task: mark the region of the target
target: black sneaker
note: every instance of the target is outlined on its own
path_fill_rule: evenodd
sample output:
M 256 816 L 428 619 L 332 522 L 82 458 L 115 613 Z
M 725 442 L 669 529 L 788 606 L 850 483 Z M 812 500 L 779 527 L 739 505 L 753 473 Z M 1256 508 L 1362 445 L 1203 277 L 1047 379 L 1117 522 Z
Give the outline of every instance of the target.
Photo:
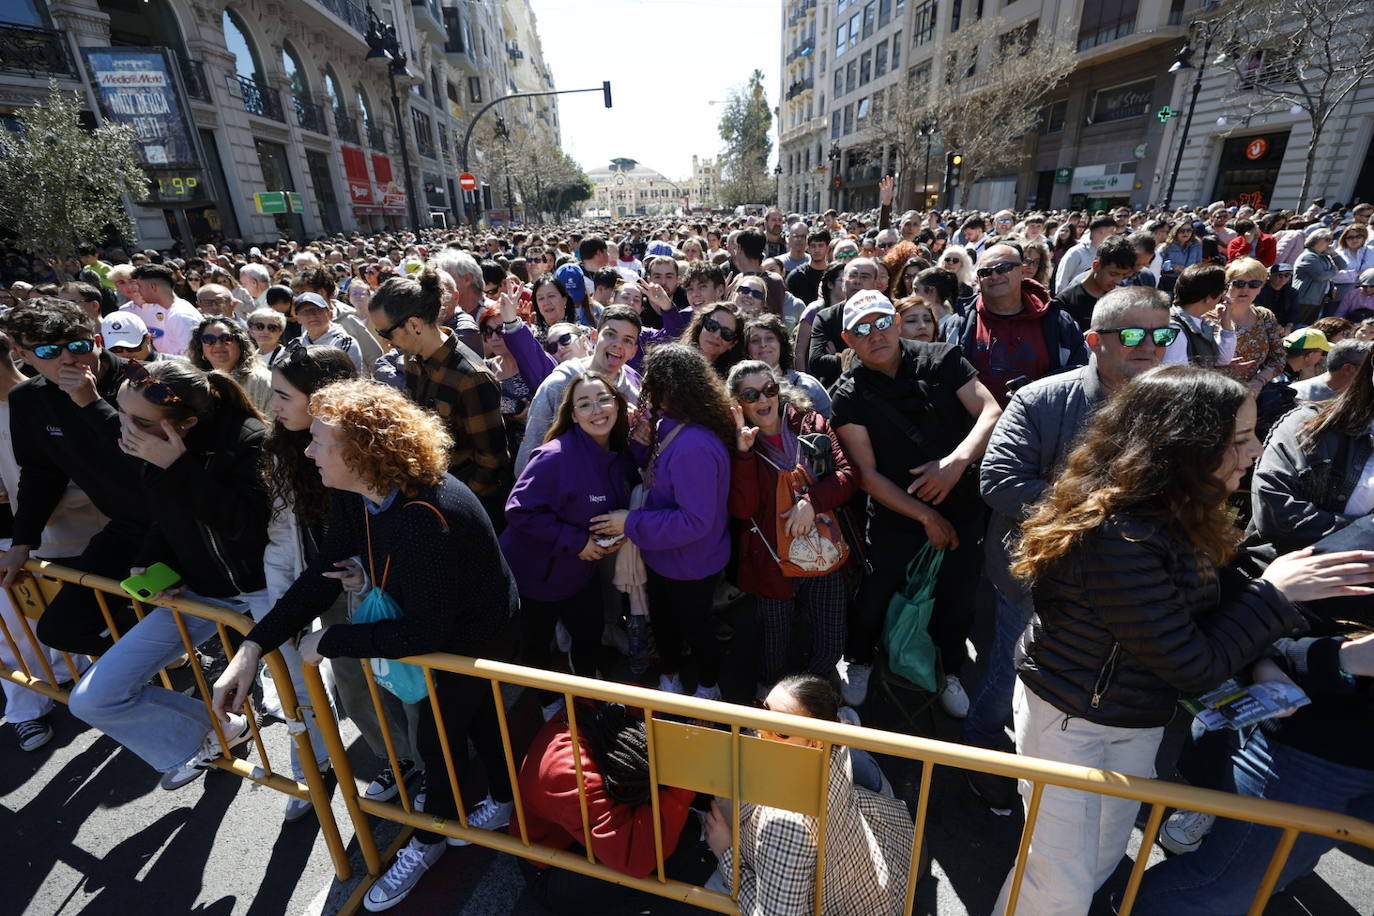
M 367 787 L 364 793 L 364 799 L 382 802 L 388 801 L 395 797 L 398 791 L 396 775 L 389 766 L 382 769 Z M 415 763 L 408 759 L 401 759 L 399 763 L 401 771 L 401 778 L 408 781 L 415 772 Z
M 1017 781 L 1011 778 L 978 771 L 968 771 L 966 775 L 970 787 L 974 794 L 980 798 L 993 814 L 1004 817 L 1011 815 L 1018 798 Z
M 20 749 L 26 752 L 32 752 L 46 745 L 53 738 L 53 731 L 50 725 L 40 719 L 36 719 L 23 722 L 14 723 L 13 726 L 18 736 Z

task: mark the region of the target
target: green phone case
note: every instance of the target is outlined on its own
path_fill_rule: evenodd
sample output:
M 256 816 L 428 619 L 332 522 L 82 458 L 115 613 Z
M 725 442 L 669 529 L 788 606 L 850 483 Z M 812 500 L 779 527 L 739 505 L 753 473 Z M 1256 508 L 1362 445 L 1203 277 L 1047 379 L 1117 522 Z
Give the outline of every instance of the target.
M 159 562 L 149 566 L 143 574 L 129 577 L 120 583 L 125 592 L 136 600 L 145 601 L 160 592 L 181 584 L 181 576 L 165 564 Z

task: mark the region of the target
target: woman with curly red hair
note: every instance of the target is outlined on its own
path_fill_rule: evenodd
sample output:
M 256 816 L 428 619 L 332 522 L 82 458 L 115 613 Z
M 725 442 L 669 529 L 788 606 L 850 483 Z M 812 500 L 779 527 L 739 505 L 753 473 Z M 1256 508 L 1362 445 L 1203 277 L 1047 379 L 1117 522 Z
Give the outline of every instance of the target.
M 248 699 L 260 655 L 286 642 L 332 605 L 341 591 L 335 563 L 361 555 L 373 588 L 382 589 L 401 610 L 396 619 L 328 626 L 300 638 L 298 648 L 306 663 L 318 664 L 325 657 L 397 659 L 437 651 L 506 661 L 513 655 L 512 622 L 518 603 L 514 580 L 500 552 L 491 522 L 471 490 L 447 473 L 450 439 L 443 421 L 384 384 L 356 379 L 328 385 L 310 397 L 311 443 L 306 451 L 332 495 L 325 542 L 301 576 L 252 631 L 216 685 L 214 703 L 219 715 L 238 708 Z M 485 681 L 434 670 L 433 691 L 443 714 L 444 733 L 460 759 L 471 736 L 485 769 L 490 795 L 468 811 L 467 826 L 497 829 L 508 824 L 513 799 L 491 690 Z M 364 907 L 375 912 L 400 901 L 446 848 L 444 835 L 421 829 L 367 896 Z M 456 805 L 431 705 L 422 702 L 417 745 L 429 773 L 426 811 L 438 818 L 455 818 Z

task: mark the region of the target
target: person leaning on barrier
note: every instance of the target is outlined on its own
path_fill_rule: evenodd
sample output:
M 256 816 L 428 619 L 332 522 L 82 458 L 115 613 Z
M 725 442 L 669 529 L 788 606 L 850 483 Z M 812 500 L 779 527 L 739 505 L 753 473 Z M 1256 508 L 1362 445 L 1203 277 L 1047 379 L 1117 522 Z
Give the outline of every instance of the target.
M 1242 385 L 1212 370 L 1177 366 L 1150 370 L 1124 387 L 1097 412 L 1057 480 L 1029 513 L 1013 558 L 1012 573 L 1030 585 L 1035 610 L 1012 706 L 1018 754 L 1152 777 L 1159 743 L 1180 698 L 1208 691 L 1258 659 L 1274 639 L 1304 631 L 1307 622 L 1294 603 L 1345 594 L 1374 594 L 1360 584 L 1374 579 L 1374 553 L 1288 554 L 1276 559 L 1258 580 L 1229 569 L 1239 537 L 1224 506 L 1259 452 L 1254 401 Z M 1087 913 L 1094 894 L 1124 855 L 1139 802 L 1047 786 L 1041 798 L 1017 906 L 1024 913 Z M 995 911 L 1006 909 L 1015 868 L 1008 875 Z M 1023 800 L 1031 797 L 1030 783 L 1022 781 Z
M 616 704 L 580 699 L 575 706 L 582 771 L 593 852 L 598 863 L 634 878 L 652 876 L 657 866 L 647 738 L 643 718 Z M 573 744 L 566 712 L 561 710 L 534 737 L 518 772 L 529 842 L 583 853 L 584 833 Z M 658 805 L 666 878 L 701 885 L 714 870 L 714 861 L 700 841 L 703 825 L 691 806 L 697 794 L 691 789 L 660 787 Z M 531 863 L 525 870 L 534 898 L 549 910 L 571 916 L 620 910 L 636 899 L 656 899 L 605 880 Z M 509 832 L 520 835 L 514 824 Z
M 311 396 L 311 443 L 306 453 L 318 466 L 322 483 L 333 491 L 325 539 L 316 557 L 249 636 L 215 686 L 214 710 L 227 716 L 249 699 L 259 657 L 303 631 L 339 597 L 338 563 L 360 555 L 374 587 L 383 589 L 401 609 L 399 619 L 329 626 L 300 638 L 297 647 L 307 663 L 318 664 L 325 657 L 397 659 L 436 651 L 506 661 L 512 654 L 511 622 L 518 604 L 514 580 L 501 554 L 488 516 L 471 490 L 447 473 L 449 438 L 443 422 L 390 387 L 358 379 L 329 385 Z M 468 812 L 468 827 L 496 829 L 508 824 L 513 801 L 491 688 L 486 681 L 434 670 L 434 691 L 444 716 L 444 731 L 458 761 L 464 759 L 468 736 L 472 738 L 486 773 L 491 794 Z M 444 834 L 419 830 L 388 872 L 370 890 L 363 904 L 372 912 L 398 904 L 445 849 Z M 427 811 L 439 818 L 455 818 L 457 809 L 431 705 L 423 704 L 417 742 L 428 773 Z
M 121 450 L 139 461 L 138 478 L 151 515 L 136 544 L 130 576 L 142 575 L 152 563 L 164 563 L 180 575 L 180 584 L 147 600 L 149 606 L 171 597 L 192 599 L 247 614 L 266 604 L 263 561 L 268 515 L 267 491 L 261 475 L 264 424 L 240 386 L 223 372 L 204 372 L 181 360 L 150 364 L 126 363 L 118 396 Z M 126 747 L 162 773 L 162 788 L 175 790 L 196 778 L 221 751 L 219 736 L 210 728 L 202 699 L 148 684 L 151 676 L 187 652 L 171 610 L 157 605 L 103 655 L 71 691 L 70 712 Z M 193 646 L 216 635 L 215 621 L 187 614 L 181 616 Z M 252 737 L 246 717 L 228 717 L 223 731 L 227 749 Z
M 19 469 L 12 546 L 0 559 L 0 586 L 11 587 L 32 552 L 43 544 L 42 531 L 51 523 L 68 488 L 76 484 L 109 520 L 76 557 L 47 556 L 54 563 L 97 575 L 120 579 L 125 577 L 151 515 L 139 479 L 138 463 L 119 448 L 120 426 L 115 400 L 126 361 L 104 349 L 94 322 L 79 305 L 47 297 L 26 300 L 0 316 L 0 327 L 9 337 L 18 356 L 37 372 L 37 376 L 15 386 L 9 395 L 11 436 Z M 54 597 L 38 623 L 37 635 L 43 643 L 61 650 L 97 656 L 109 648 L 112 639 L 91 591 L 70 586 Z M 111 609 L 122 630 L 134 625 L 133 613 L 116 603 Z
M 742 916 L 884 916 L 903 912 L 913 839 L 913 824 L 904 802 L 854 785 L 850 748 L 834 744 L 830 751 L 822 899 L 820 910 L 814 909 L 819 823 L 815 817 L 787 810 L 746 803 L 740 807 L 739 848 L 731 846 L 730 816 L 716 803 L 706 818 L 706 841 L 718 859 L 718 871 L 706 887 L 728 894 L 732 881 L 733 858 L 738 854 L 740 869 L 739 905 Z M 839 699 L 828 682 L 812 675 L 792 675 L 774 686 L 763 705 L 770 711 L 815 718 L 830 722 L 839 721 Z M 821 748 L 821 741 L 760 730 L 761 738 L 809 747 Z

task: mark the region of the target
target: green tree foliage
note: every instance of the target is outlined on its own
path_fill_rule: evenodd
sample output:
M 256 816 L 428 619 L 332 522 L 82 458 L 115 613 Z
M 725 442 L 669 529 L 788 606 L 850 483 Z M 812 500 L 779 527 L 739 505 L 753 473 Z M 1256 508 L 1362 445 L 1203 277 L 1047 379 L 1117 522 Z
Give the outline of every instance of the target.
M 763 86 L 763 73 L 756 69 L 745 86 L 731 91 L 719 124 L 720 134 L 725 143 L 721 158 L 721 175 L 720 200 L 725 207 L 749 203 L 764 203 L 773 200 L 775 186 L 766 166 L 772 149 L 770 134 L 772 115 Z
M 31 250 L 59 270 L 81 241 L 100 241 L 111 228 L 131 239 L 136 229 L 124 206 L 124 195 L 134 200 L 146 198 L 149 186 L 134 149 L 135 132 L 127 126 L 107 124 L 90 131 L 80 125 L 80 96 L 60 90 L 53 81 L 47 100 L 16 113 L 19 133 L 0 130 L 0 222 L 14 235 L 16 247 Z

